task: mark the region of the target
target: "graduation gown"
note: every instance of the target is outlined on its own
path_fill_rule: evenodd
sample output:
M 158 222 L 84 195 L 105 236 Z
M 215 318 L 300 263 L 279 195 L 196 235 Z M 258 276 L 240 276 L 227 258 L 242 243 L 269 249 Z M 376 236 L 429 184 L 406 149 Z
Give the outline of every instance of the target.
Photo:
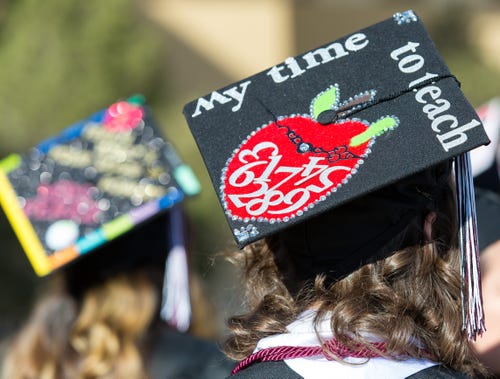
M 289 367 L 282 361 L 275 362 L 261 362 L 254 364 L 227 379 L 257 379 L 262 378 L 271 379 L 305 379 Z M 440 365 L 435 365 L 403 378 L 408 379 L 469 379 L 469 377 Z M 334 370 L 330 373 L 332 378 L 336 377 Z M 377 378 L 379 376 L 374 375 L 373 378 Z
M 357 379 L 373 378 L 396 379 L 418 379 L 427 378 L 446 379 L 457 378 L 464 379 L 469 377 L 445 367 L 438 362 L 431 361 L 427 359 L 405 358 L 397 360 L 382 357 L 370 358 L 360 358 L 348 357 L 343 360 L 351 364 L 326 359 L 323 355 L 308 357 L 296 357 L 279 361 L 263 362 L 255 362 L 229 378 L 234 379 L 320 379 L 342 378 Z M 287 333 L 272 336 L 262 339 L 257 345 L 255 352 L 269 348 L 284 346 L 309 346 L 314 347 L 319 345 L 317 333 L 325 340 L 333 338 L 328 318 L 318 325 L 316 331 L 313 325 L 315 311 L 306 311 L 294 322 L 287 327 Z M 381 342 L 374 336 L 366 336 L 374 342 Z
M 157 333 L 152 344 L 147 362 L 148 375 L 152 379 L 223 379 L 229 375 L 235 363 L 224 356 L 215 343 L 197 338 L 188 334 L 184 334 L 167 328 L 161 328 Z

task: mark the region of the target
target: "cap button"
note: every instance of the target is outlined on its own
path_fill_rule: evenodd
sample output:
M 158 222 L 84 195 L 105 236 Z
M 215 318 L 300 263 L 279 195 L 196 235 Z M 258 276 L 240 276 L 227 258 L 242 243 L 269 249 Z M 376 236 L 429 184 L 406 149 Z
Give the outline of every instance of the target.
M 318 115 L 317 120 L 320 124 L 325 125 L 331 124 L 332 123 L 336 121 L 338 116 L 336 111 L 334 110 L 325 110 Z

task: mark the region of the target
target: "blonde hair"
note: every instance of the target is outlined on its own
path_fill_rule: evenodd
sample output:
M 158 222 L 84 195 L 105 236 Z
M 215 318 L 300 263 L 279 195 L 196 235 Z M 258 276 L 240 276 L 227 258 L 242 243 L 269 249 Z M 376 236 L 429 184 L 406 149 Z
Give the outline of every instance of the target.
M 90 288 L 83 295 L 80 304 L 73 297 L 63 291 L 59 290 L 41 299 L 26 325 L 13 340 L 3 365 L 2 379 L 52 379 L 73 378 L 80 379 L 103 378 L 109 379 L 120 378 L 134 378 L 141 379 L 147 377 L 141 352 L 141 342 L 157 311 L 158 290 L 145 273 L 139 272 L 122 274 L 109 279 L 101 285 Z

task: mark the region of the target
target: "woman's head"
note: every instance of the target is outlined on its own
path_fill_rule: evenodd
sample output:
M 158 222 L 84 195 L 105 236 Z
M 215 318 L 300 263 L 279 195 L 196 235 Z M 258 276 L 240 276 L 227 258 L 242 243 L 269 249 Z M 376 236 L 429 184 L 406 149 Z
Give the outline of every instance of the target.
M 297 226 L 250 247 L 242 256 L 246 274 L 252 284 L 247 287 L 249 304 L 253 309 L 249 314 L 232 318 L 229 324 L 236 332 L 226 346 L 234 358 L 242 358 L 252 350 L 258 338 L 284 331 L 286 326 L 303 310 L 313 308 L 317 310 L 317 321 L 329 316 L 334 335 L 347 345 L 364 344 L 366 334 L 375 334 L 387 342 L 389 356 L 430 357 L 465 372 L 470 372 L 477 367 L 462 333 L 460 259 L 456 244 L 457 220 L 451 178 L 451 166 L 446 163 L 411 177 Z M 425 229 L 432 222 L 430 237 Z M 276 312 L 284 317 L 280 320 L 272 314 Z M 336 257 L 331 255 L 333 251 L 341 253 Z M 244 328 L 252 330 L 244 336 Z
M 40 298 L 25 326 L 14 340 L 5 362 L 4 378 L 38 378 L 39 373 L 43 373 L 45 379 L 56 379 L 68 377 L 81 378 L 97 378 L 144 377 L 143 344 L 151 326 L 158 319 L 165 260 L 168 246 L 166 217 L 162 216 L 143 226 L 68 265 L 53 275 L 48 293 Z
M 143 358 L 138 347 L 138 343 L 146 334 L 149 327 L 158 312 L 159 289 L 151 281 L 147 273 L 138 271 L 117 276 L 87 291 L 83 299 L 79 313 L 72 327 L 69 341 L 72 349 L 79 355 L 78 372 L 83 377 L 98 377 L 105 375 L 140 377 L 144 375 Z
M 158 311 L 159 288 L 150 280 L 150 275 L 142 270 L 115 275 L 97 285 L 87 288 L 78 300 L 64 289 L 64 274 L 54 277 L 53 285 L 48 294 L 40 299 L 26 325 L 14 340 L 5 360 L 2 374 L 4 378 L 32 378 L 57 379 L 62 378 L 135 377 L 140 378 L 145 376 L 145 370 L 140 350 L 140 342 Z
M 335 282 L 368 263 L 376 262 L 408 247 L 423 246 L 431 241 L 436 241 L 445 251 L 455 244 L 456 216 L 454 198 L 451 183 L 451 162 L 446 162 L 359 198 L 289 228 L 277 235 L 279 250 L 276 255 L 278 267 L 287 272 L 287 276 L 294 276 L 289 284 L 289 289 L 294 292 L 292 287 L 305 280 L 313 280 L 318 275 L 324 275 L 329 283 Z

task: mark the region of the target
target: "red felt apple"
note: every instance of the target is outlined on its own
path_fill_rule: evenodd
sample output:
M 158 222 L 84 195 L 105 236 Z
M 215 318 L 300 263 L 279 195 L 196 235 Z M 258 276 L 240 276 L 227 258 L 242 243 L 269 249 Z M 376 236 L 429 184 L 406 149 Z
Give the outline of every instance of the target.
M 234 219 L 245 221 L 285 222 L 292 218 L 299 216 L 319 202 L 323 201 L 341 186 L 346 184 L 368 155 L 375 137 L 399 125 L 396 117 L 384 117 L 372 124 L 358 119 L 343 119 L 324 125 L 316 120 L 327 111 L 332 110 L 338 115 L 344 116 L 353 110 L 368 105 L 375 95 L 374 91 L 363 93 L 339 105 L 338 96 L 338 86 L 334 85 L 321 93 L 311 102 L 311 115 L 294 115 L 283 117 L 260 128 L 251 134 L 234 152 L 223 171 L 221 188 L 225 210 Z

